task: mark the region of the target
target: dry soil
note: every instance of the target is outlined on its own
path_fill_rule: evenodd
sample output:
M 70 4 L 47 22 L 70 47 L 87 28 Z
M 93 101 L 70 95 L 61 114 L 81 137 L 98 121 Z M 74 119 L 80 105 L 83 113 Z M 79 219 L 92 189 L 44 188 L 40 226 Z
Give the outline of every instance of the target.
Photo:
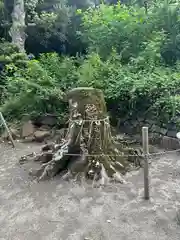
M 39 145 L 27 145 L 19 143 L 15 151 L 9 146 L 0 144 L 0 240 L 82 240 L 86 239 L 93 240 L 162 240 L 180 240 L 180 224 L 177 220 L 177 213 L 180 208 L 180 155 L 176 154 L 165 154 L 157 157 L 153 157 L 150 167 L 150 188 L 151 200 L 147 201 L 143 200 L 143 174 L 142 170 L 132 172 L 126 176 L 127 184 L 115 184 L 99 189 L 94 189 L 90 186 L 84 183 L 80 185 L 74 182 L 64 182 L 59 178 L 46 182 L 37 183 L 28 177 L 27 169 L 18 165 L 18 158 L 24 154 L 39 150 Z

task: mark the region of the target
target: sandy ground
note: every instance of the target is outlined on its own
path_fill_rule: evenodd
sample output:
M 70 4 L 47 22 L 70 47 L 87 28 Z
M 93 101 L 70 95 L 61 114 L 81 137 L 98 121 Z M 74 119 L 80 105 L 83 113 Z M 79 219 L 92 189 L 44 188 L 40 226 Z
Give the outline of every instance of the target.
M 14 150 L 9 147 L 1 145 L 0 150 L 1 154 L 0 159 L 0 240 L 86 240 L 136 240 L 156 240 L 154 239 L 162 240 L 180 240 L 180 225 L 176 220 L 177 211 L 180 207 L 180 155 L 174 154 L 164 155 L 152 159 L 152 163 L 150 168 L 151 186 L 151 201 L 146 201 L 142 199 L 143 193 L 143 175 L 142 171 L 130 173 L 126 176 L 127 184 L 116 184 L 100 189 L 94 189 L 86 184 L 79 185 L 72 182 L 68 183 L 58 179 L 46 182 L 37 183 L 32 181 L 28 176 L 27 171 L 17 164 L 19 157 L 30 152 L 35 151 L 40 147 L 33 145 L 29 146 L 18 143 L 18 149 Z

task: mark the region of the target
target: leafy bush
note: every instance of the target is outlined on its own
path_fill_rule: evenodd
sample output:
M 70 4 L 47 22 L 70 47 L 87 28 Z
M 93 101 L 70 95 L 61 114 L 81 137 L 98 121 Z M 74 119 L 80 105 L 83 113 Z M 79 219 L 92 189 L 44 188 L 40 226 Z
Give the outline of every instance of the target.
M 22 68 L 26 67 L 27 61 L 28 60 L 26 54 L 22 53 L 19 53 L 19 51 L 17 47 L 10 43 L 5 41 L 4 39 L 0 39 L 0 103 L 1 105 L 5 97 L 6 78 L 6 76 L 11 75 L 12 75 L 12 71 L 16 71 L 16 69 L 14 68 L 18 67 Z M 11 66 L 12 62 L 14 67 L 12 69 Z M 8 69 L 7 67 L 7 65 L 9 65 Z M 5 73 L 5 68 L 6 68 L 6 72 Z
M 1 100 L 1 109 L 8 120 L 21 119 L 25 113 L 31 116 L 36 116 L 42 113 L 57 113 L 63 118 L 66 112 L 66 105 L 63 100 L 64 93 L 70 88 L 81 86 L 89 86 L 103 89 L 108 107 L 114 117 L 136 118 L 138 116 L 145 116 L 156 121 L 160 125 L 166 124 L 174 118 L 179 116 L 180 99 L 179 96 L 180 74 L 180 68 L 178 64 L 179 48 L 180 21 L 179 16 L 179 2 L 175 7 L 169 4 L 162 4 L 150 5 L 147 15 L 143 8 L 129 4 L 128 6 L 119 4 L 113 5 L 108 5 L 102 4 L 96 8 L 91 7 L 86 10 L 77 10 L 77 16 L 73 15 L 75 10 L 67 7 L 65 3 L 61 6 L 54 8 L 54 0 L 52 3 L 48 2 L 48 10 L 43 13 L 44 6 L 44 2 L 34 6 L 32 15 L 35 22 L 35 27 L 30 29 L 28 42 L 33 37 L 41 45 L 44 38 L 48 49 L 55 49 L 76 42 L 73 46 L 80 46 L 82 41 L 88 46 L 88 55 L 81 57 L 64 57 L 54 53 L 40 54 L 38 60 L 27 61 L 27 57 L 19 53 L 13 46 L 6 42 L 0 43 L 0 60 L 6 67 L 4 74 L 0 76 Z M 77 34 L 80 40 L 77 44 Z M 47 25 L 53 28 L 47 29 Z M 62 19 L 64 13 L 66 17 Z M 39 35 L 36 35 L 38 29 Z M 50 45 L 56 45 L 51 48 Z M 37 17 L 36 10 L 39 15 Z M 38 53 L 41 51 L 36 49 Z
M 39 60 L 32 60 L 28 62 L 28 67 L 23 69 L 17 67 L 12 64 L 8 65 L 7 69 L 13 69 L 13 75 L 6 77 L 6 100 L 1 109 L 6 117 L 10 119 L 21 119 L 25 113 L 31 116 L 36 116 L 42 113 L 58 113 L 60 117 L 64 116 L 66 109 L 66 105 L 63 99 L 64 93 L 70 88 L 81 86 L 88 86 L 103 89 L 108 107 L 113 116 L 120 118 L 135 118 L 140 116 L 147 117 L 154 120 L 160 125 L 167 124 L 173 118 L 179 114 L 180 100 L 178 91 L 180 83 L 180 72 L 177 67 L 173 69 L 171 68 L 155 66 L 150 71 L 146 68 L 142 70 L 137 70 L 136 65 L 123 65 L 120 61 L 121 57 L 114 50 L 107 60 L 102 60 L 100 56 L 96 53 L 89 54 L 86 59 L 79 61 L 77 59 L 65 57 L 60 57 L 56 54 L 42 54 Z
M 26 66 L 27 58 L 26 54 L 22 53 L 20 53 L 17 47 L 10 43 L 4 40 L 5 39 L 0 39 L 0 62 L 3 66 L 10 63 L 14 63 L 14 65 L 21 67 L 22 67 Z
M 55 79 L 57 84 L 62 91 L 66 91 L 74 86 L 78 78 L 77 67 L 78 60 L 74 59 L 76 58 L 64 57 L 59 57 L 58 54 L 54 53 L 49 53 L 51 54 L 42 54 L 40 57 L 39 61 L 41 65 L 48 73 L 51 76 Z
M 135 6 L 128 6 L 119 4 L 110 6 L 102 4 L 96 9 L 90 8 L 85 12 L 77 12 L 82 15 L 84 31 L 82 33 L 84 41 L 88 43 L 90 52 L 98 52 L 101 57 L 107 58 L 114 47 L 121 57 L 121 63 L 127 63 L 132 59 L 139 57 L 142 62 L 146 63 L 147 59 L 155 60 L 155 62 L 151 61 L 149 62 L 154 64 L 160 60 L 161 56 L 168 63 L 174 64 L 180 58 L 178 45 L 180 30 L 179 8 L 180 6 L 178 2 L 176 5 L 166 3 L 157 4 L 149 9 L 148 14 L 143 10 L 145 9 Z
M 179 92 L 180 78 L 180 74 L 178 67 L 173 69 L 162 67 L 155 67 L 151 72 L 146 69 L 141 71 L 137 71 L 131 66 L 122 65 L 119 60 L 119 55 L 113 54 L 105 61 L 101 60 L 98 54 L 91 54 L 84 62 L 80 68 L 80 78 L 78 84 L 81 86 L 89 86 L 103 89 L 109 109 L 115 117 L 124 118 L 135 118 L 138 116 L 147 117 L 154 120 L 160 125 L 166 124 L 179 114 L 180 101 Z
M 13 69 L 13 73 L 12 76 L 6 76 L 6 99 L 4 104 L 2 105 L 1 110 L 7 119 L 11 120 L 16 119 L 21 119 L 25 113 L 31 116 L 36 116 L 43 113 L 57 113 L 60 117 L 64 116 L 64 112 L 66 108 L 63 98 L 64 98 L 64 90 L 66 90 L 73 85 L 76 79 L 76 68 L 73 63 L 73 59 L 65 58 L 61 58 L 56 54 L 49 54 L 45 55 L 42 55 L 39 60 L 32 60 L 28 62 L 28 65 L 26 69 L 18 68 L 12 64 L 7 66 L 7 70 Z M 68 76 L 68 71 L 70 71 Z
M 83 34 L 84 38 L 89 44 L 90 51 L 96 51 L 102 56 L 106 58 L 111 52 L 114 47 L 118 53 L 121 57 L 121 61 L 126 63 L 132 58 L 136 58 L 142 51 L 146 51 L 146 56 L 148 52 L 146 49 L 151 50 L 150 54 L 155 53 L 157 46 L 154 50 L 155 43 L 152 47 L 152 42 L 156 40 L 161 43 L 163 39 L 163 33 L 159 32 L 154 32 L 154 25 L 151 16 L 145 14 L 143 9 L 134 7 L 130 8 L 120 4 L 113 6 L 109 6 L 102 4 L 95 10 L 91 8 L 82 14 L 84 30 Z

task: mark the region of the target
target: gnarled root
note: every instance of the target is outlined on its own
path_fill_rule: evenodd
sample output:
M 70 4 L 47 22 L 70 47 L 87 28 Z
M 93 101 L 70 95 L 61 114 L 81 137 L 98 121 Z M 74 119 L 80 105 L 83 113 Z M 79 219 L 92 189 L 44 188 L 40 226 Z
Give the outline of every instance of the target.
M 82 175 L 89 179 L 102 185 L 110 181 L 114 181 L 123 182 L 123 178 L 122 175 L 128 170 L 130 165 L 122 144 L 117 148 L 112 138 L 109 120 L 107 116 L 106 107 L 103 95 L 101 91 L 93 88 L 77 88 L 70 91 L 68 95 L 70 110 L 69 128 L 65 140 L 61 140 L 61 144 L 52 144 L 44 146 L 41 153 L 32 157 L 35 161 L 39 161 L 43 165 L 37 170 L 30 173 L 37 176 L 39 180 L 43 180 L 51 178 L 60 173 L 64 173 L 64 178 L 74 177 L 80 175 Z M 25 161 L 24 157 L 21 162 Z
M 124 173 L 127 171 L 126 166 L 121 164 L 121 160 L 122 156 L 118 157 L 114 160 L 108 156 L 104 155 L 98 156 L 88 156 L 88 152 L 86 148 L 81 147 L 81 151 L 79 151 L 75 154 L 71 152 L 71 148 L 65 143 L 61 146 L 55 144 L 51 149 L 46 146 L 42 147 L 42 153 L 40 154 L 31 156 L 31 160 L 38 161 L 43 164 L 41 166 L 38 170 L 31 170 L 30 174 L 37 177 L 39 181 L 49 179 L 55 176 L 60 173 L 63 173 L 62 178 L 64 179 L 75 178 L 78 176 L 82 176 L 93 181 L 97 185 L 102 185 L 106 184 L 111 181 L 123 182 L 123 177 L 119 172 Z

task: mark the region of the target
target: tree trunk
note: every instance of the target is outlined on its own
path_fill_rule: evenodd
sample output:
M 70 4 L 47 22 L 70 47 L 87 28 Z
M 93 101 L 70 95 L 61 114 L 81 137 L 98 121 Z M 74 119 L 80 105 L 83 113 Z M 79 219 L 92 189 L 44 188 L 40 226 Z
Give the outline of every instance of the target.
M 20 51 L 20 52 L 24 52 L 25 50 L 24 48 L 26 36 L 25 31 L 26 26 L 25 23 L 25 15 L 24 0 L 14 0 L 14 6 L 12 14 L 12 26 L 9 33 L 12 39 L 12 43 L 18 47 Z
M 104 98 L 102 91 L 94 88 L 77 88 L 72 90 L 66 95 L 69 102 L 70 113 L 69 126 L 66 138 L 59 144 L 54 144 L 46 146 L 42 149 L 42 153 L 36 156 L 35 155 L 35 160 L 43 163 L 40 169 L 32 172 L 32 174 L 37 176 L 41 180 L 53 177 L 59 173 L 63 173 L 65 177 L 69 176 L 73 177 L 80 174 L 86 177 L 86 178 L 98 181 L 102 184 L 104 184 L 106 180 L 115 180 L 122 181 L 121 173 L 122 175 L 128 170 L 129 164 L 127 157 L 123 156 L 126 149 L 122 146 L 116 148 L 116 145 L 111 136 L 111 131 Z

